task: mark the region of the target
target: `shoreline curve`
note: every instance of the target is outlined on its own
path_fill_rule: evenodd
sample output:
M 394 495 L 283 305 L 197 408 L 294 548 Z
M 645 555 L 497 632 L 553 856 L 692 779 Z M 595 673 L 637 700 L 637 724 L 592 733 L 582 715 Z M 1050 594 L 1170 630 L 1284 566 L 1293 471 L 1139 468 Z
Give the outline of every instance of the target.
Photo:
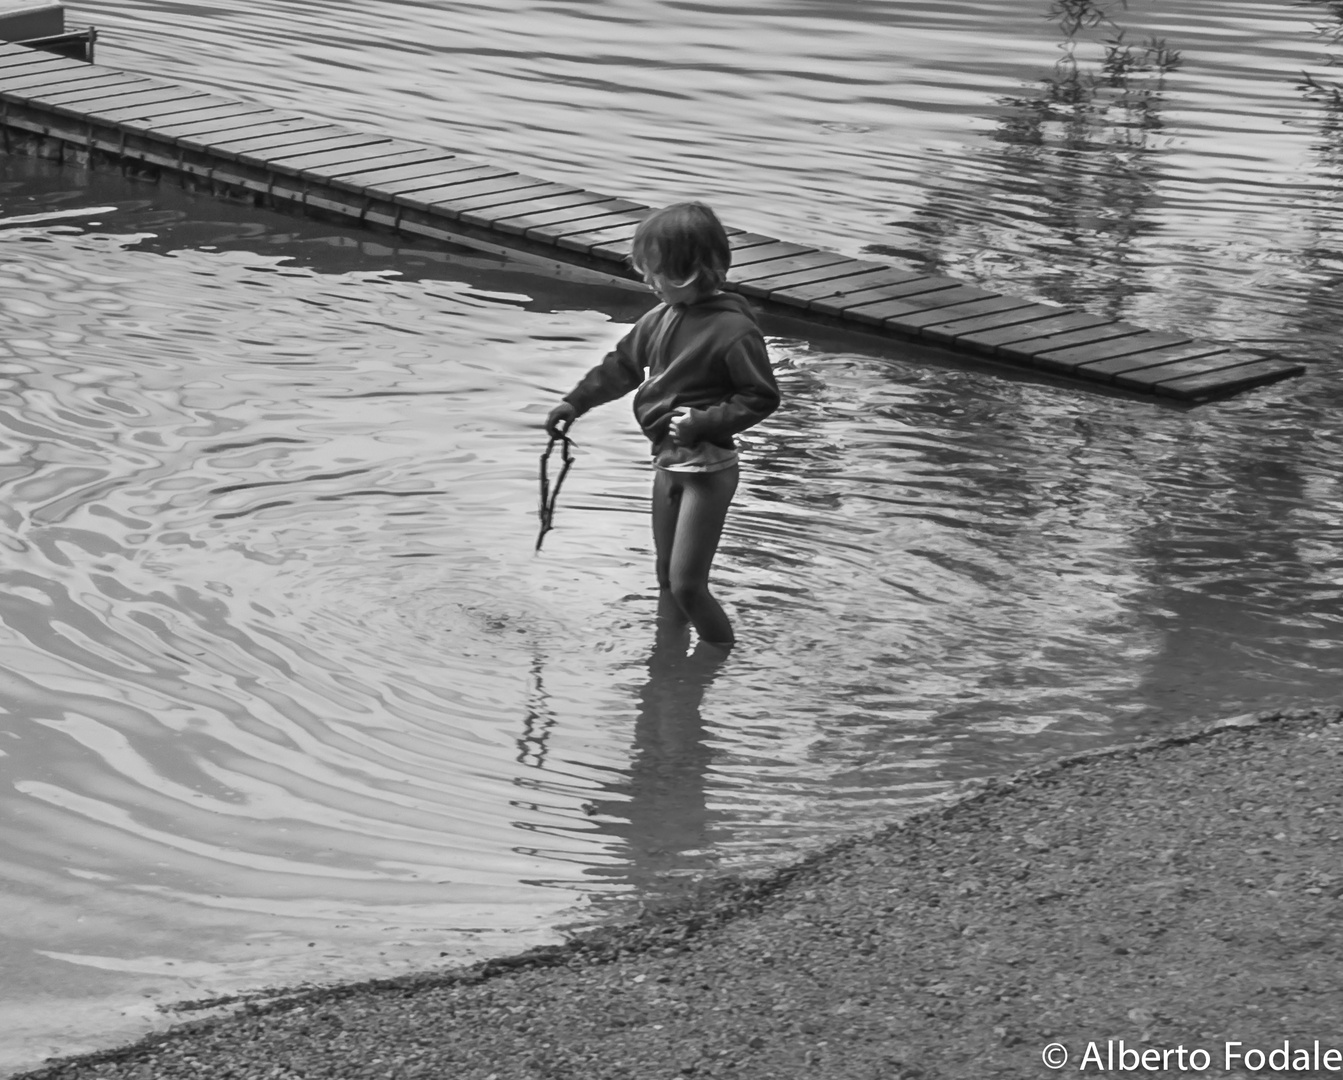
M 324 987 L 299 987 L 108 1050 L 50 1062 L 13 1080 L 378 1077 L 495 1080 L 708 1077 L 884 1080 L 1055 1075 L 1044 1054 L 1069 1056 L 1068 1071 L 1140 1062 L 1165 1076 L 1327 1075 L 1343 1067 L 1343 706 L 1253 713 L 1151 739 L 1063 757 L 966 788 L 945 802 L 757 877 L 709 879 L 689 895 L 627 923 L 597 927 L 566 942 L 457 969 Z

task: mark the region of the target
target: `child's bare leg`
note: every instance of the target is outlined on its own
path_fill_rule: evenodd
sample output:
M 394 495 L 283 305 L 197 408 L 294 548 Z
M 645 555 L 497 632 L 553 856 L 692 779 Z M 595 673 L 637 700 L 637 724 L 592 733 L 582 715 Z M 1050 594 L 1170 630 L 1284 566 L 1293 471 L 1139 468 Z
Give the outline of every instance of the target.
M 734 467 L 714 473 L 668 473 L 679 492 L 674 534 L 667 571 L 667 581 L 671 596 L 693 625 L 703 641 L 729 646 L 735 640 L 731 624 L 722 608 L 708 590 L 709 575 L 732 499 L 738 484 L 738 469 Z
M 655 469 L 652 502 L 652 525 L 656 556 L 656 571 L 659 588 L 658 619 L 681 625 L 687 623 L 687 617 L 673 597 L 671 591 L 670 565 L 680 506 L 680 490 L 667 470 Z

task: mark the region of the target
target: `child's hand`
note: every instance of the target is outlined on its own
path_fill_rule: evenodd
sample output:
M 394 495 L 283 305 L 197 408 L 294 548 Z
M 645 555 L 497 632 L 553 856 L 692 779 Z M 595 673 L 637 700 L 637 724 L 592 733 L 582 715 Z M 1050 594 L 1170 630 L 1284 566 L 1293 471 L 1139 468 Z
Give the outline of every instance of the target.
M 672 413 L 669 429 L 669 433 L 674 444 L 683 447 L 687 447 L 695 444 L 696 440 L 691 437 L 690 432 L 691 422 L 689 414 L 685 411 L 679 410 Z
M 566 401 L 562 401 L 550 411 L 545 423 L 545 428 L 549 436 L 553 439 L 565 434 L 576 418 L 576 410 L 573 405 Z

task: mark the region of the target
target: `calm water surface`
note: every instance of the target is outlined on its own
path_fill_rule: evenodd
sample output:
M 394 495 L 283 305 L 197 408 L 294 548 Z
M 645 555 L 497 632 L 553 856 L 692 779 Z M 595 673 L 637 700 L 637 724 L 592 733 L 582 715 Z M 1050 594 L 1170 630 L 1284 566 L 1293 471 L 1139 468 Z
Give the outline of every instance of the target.
M 285 983 L 385 974 L 525 947 L 695 872 L 757 870 L 945 795 L 958 782 L 1203 718 L 1338 698 L 1343 527 L 1337 342 L 1343 116 L 1329 90 L 1336 47 L 1324 4 L 1136 0 L 1071 36 L 1043 2 L 699 4 L 630 0 L 500 4 L 246 0 L 230 7 L 128 0 L 73 9 L 104 32 L 99 60 L 438 145 L 650 203 L 700 195 L 732 224 L 1207 337 L 1279 347 L 1310 362 L 1309 376 L 1192 412 L 995 374 L 899 348 L 768 325 L 786 407 L 746 438 L 749 463 L 720 560 L 720 590 L 744 641 L 724 663 L 655 639 L 644 447 L 622 402 L 585 418 L 554 532 L 534 556 L 537 428 L 549 405 L 648 305 L 640 293 L 541 280 L 517 266 L 16 159 L 0 159 L 0 906 L 0 1070 L 132 1034 L 154 1022 L 155 1004 Z

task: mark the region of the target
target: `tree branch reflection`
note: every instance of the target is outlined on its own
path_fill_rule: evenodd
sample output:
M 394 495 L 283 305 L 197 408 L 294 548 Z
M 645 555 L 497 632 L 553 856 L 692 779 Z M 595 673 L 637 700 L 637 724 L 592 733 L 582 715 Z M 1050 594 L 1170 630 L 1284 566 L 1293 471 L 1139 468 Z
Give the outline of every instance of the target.
M 928 271 L 955 272 L 956 264 L 990 251 L 1011 274 L 1003 287 L 1116 316 L 1143 282 L 1132 251 L 1139 239 L 1155 231 L 1166 80 L 1183 63 L 1180 52 L 1155 35 L 1134 43 L 1113 8 L 1090 0 L 1055 0 L 1046 16 L 1059 26 L 1061 54 L 1051 70 L 1026 92 L 997 98 L 996 126 L 985 149 L 996 179 L 981 179 L 970 192 L 945 188 L 920 211 L 912 226 L 923 235 Z M 872 245 L 867 250 L 878 255 L 908 254 L 907 249 Z M 1023 236 L 1022 215 L 1032 226 Z M 972 205 L 948 206 L 953 200 Z

